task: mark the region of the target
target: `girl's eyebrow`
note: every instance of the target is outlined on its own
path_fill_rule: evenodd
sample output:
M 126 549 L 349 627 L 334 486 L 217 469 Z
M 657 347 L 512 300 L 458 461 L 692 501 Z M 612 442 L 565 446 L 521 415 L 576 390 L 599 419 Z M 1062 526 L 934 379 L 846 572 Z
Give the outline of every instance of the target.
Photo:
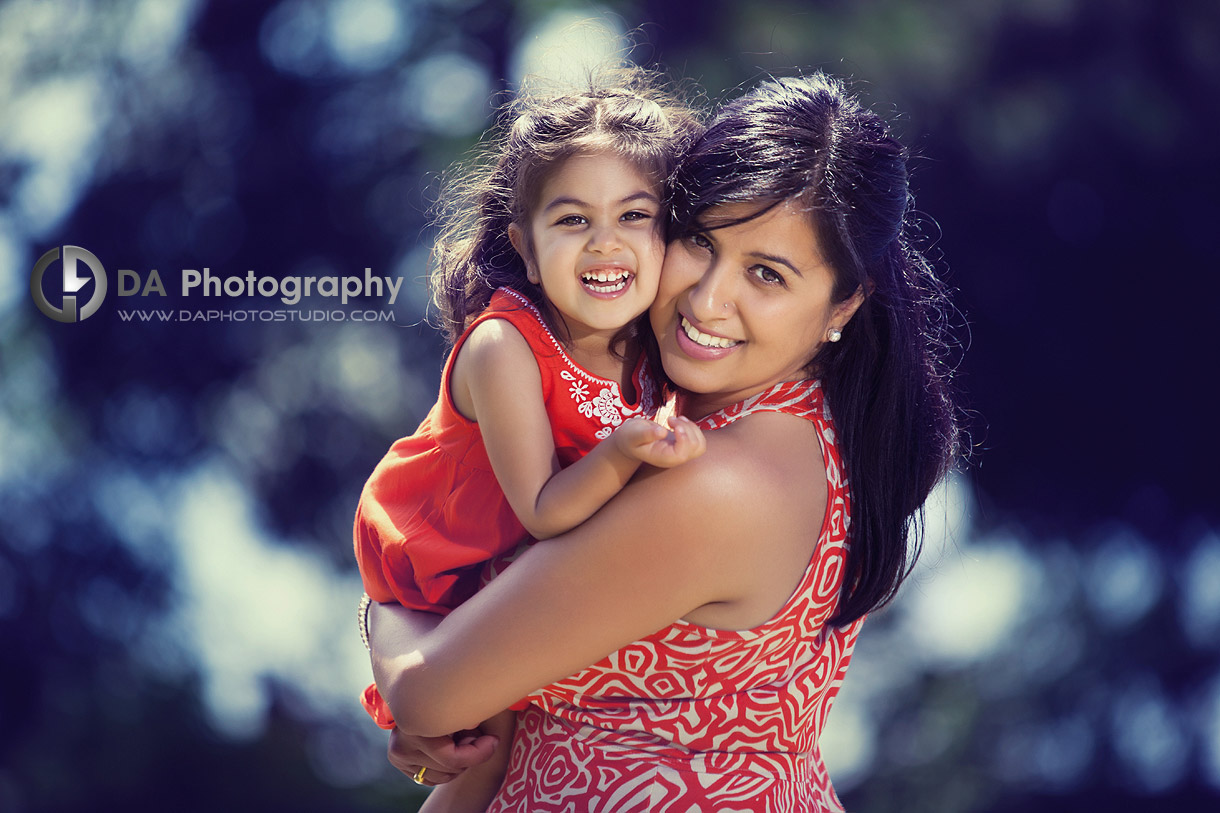
M 618 203 L 623 204 L 638 200 L 644 200 L 659 204 L 660 200 L 656 195 L 646 190 L 639 190 L 623 199 Z
M 545 212 L 558 207 L 571 205 L 576 207 L 589 208 L 591 204 L 570 196 L 564 196 L 555 199 L 545 206 L 543 210 Z M 652 193 L 645 190 L 639 190 L 618 201 L 617 206 L 639 200 L 644 200 L 660 205 L 660 199 Z

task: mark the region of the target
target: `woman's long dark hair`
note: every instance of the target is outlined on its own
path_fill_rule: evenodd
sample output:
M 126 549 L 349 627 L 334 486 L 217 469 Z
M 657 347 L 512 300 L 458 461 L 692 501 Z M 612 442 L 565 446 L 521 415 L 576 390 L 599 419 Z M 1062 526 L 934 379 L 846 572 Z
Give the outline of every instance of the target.
M 861 288 L 867 296 L 837 343 L 825 342 L 810 363 L 809 374 L 821 378 L 842 447 L 851 497 L 851 540 L 842 595 L 832 624 L 845 625 L 891 601 L 913 565 L 920 549 L 922 505 L 929 493 L 953 465 L 958 445 L 957 411 L 949 385 L 951 375 L 948 292 L 923 255 L 910 242 L 912 202 L 908 186 L 907 153 L 891 135 L 885 122 L 850 95 L 840 81 L 820 73 L 805 77 L 770 80 L 723 107 L 678 167 L 674 181 L 673 228 L 677 237 L 707 229 L 700 217 L 712 206 L 733 203 L 759 203 L 753 218 L 789 199 L 806 205 L 822 249 L 836 276 L 832 297 L 837 304 Z

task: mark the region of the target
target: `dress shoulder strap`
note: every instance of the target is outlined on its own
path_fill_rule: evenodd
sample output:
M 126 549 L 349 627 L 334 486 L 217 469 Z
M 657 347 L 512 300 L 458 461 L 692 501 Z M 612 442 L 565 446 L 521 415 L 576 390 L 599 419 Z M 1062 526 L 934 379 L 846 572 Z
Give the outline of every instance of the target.
M 728 425 L 748 415 L 760 412 L 781 412 L 805 418 L 825 426 L 832 425 L 828 406 L 825 401 L 820 379 L 806 379 L 798 381 L 783 382 L 767 390 L 708 416 L 698 422 L 703 429 L 717 429 Z
M 529 299 L 514 290 L 502 287 L 493 292 L 487 308 L 472 322 L 465 332 L 467 335 L 477 325 L 490 319 L 505 319 L 514 325 L 530 342 L 532 346 L 553 348 L 556 353 L 563 353 L 562 346 L 546 326 L 539 311 Z

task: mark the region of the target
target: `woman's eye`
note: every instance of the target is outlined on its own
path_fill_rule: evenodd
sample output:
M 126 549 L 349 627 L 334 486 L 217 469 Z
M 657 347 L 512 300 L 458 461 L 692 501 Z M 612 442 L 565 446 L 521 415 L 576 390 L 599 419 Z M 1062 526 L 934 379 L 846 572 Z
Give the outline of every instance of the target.
M 783 284 L 784 280 L 783 276 L 771 268 L 762 265 L 758 265 L 750 268 L 750 273 L 762 282 L 773 285 L 776 284 Z
M 702 234 L 697 233 L 691 235 L 687 238 L 690 244 L 701 249 L 710 251 L 712 247 L 710 240 Z

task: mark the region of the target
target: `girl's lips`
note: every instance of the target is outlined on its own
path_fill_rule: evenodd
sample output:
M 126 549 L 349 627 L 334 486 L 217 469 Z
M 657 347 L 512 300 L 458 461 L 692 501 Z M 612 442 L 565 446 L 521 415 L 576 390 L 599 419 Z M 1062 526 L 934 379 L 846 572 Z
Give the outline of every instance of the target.
M 697 360 L 716 360 L 721 359 L 735 352 L 741 345 L 742 341 L 733 341 L 727 346 L 710 346 L 706 343 L 701 343 L 690 335 L 692 331 L 704 341 L 710 340 L 724 342 L 729 340 L 699 331 L 683 316 L 679 314 L 678 322 L 675 328 L 675 340 L 678 347 L 685 355 Z
M 580 282 L 585 291 L 594 297 L 606 299 L 613 299 L 620 296 L 629 289 L 633 282 L 635 275 L 623 267 L 596 267 L 583 271 L 580 276 Z

